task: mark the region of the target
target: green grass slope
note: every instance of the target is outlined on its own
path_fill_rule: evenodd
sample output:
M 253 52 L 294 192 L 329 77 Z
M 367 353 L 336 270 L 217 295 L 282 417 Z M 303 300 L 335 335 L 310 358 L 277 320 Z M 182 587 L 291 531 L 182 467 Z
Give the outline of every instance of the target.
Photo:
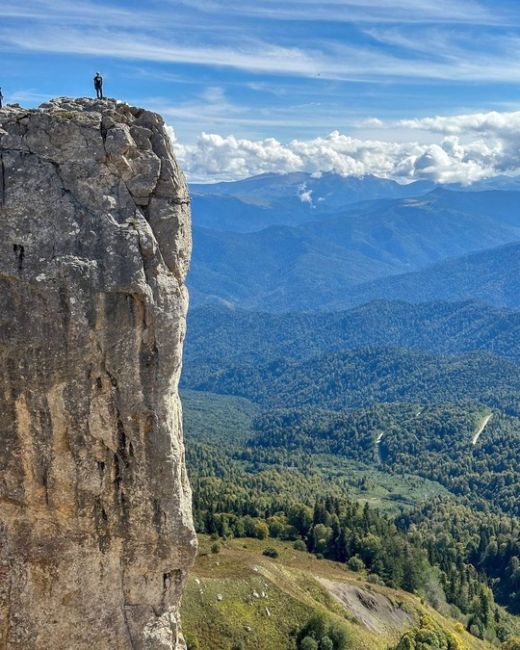
M 295 650 L 297 634 L 315 612 L 321 612 L 347 631 L 350 650 L 386 650 L 395 646 L 404 633 L 418 625 L 421 618 L 426 617 L 457 641 L 461 650 L 485 650 L 493 647 L 467 634 L 459 622 L 443 616 L 423 603 L 418 596 L 369 583 L 364 575 L 348 572 L 341 565 L 314 557 L 304 552 L 294 550 L 290 544 L 271 540 L 267 542 L 248 539 L 226 541 L 218 554 L 211 553 L 212 539 L 201 535 L 201 549 L 186 589 L 181 612 L 184 632 L 190 650 Z M 267 546 L 274 547 L 280 555 L 272 560 L 261 553 Z

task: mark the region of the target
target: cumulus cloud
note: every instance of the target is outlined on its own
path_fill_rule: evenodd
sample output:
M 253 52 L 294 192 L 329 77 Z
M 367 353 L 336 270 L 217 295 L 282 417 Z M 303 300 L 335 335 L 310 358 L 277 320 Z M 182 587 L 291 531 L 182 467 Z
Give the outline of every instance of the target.
M 346 176 L 362 176 L 371 174 L 404 182 L 421 179 L 426 179 L 441 183 L 456 182 L 466 184 L 497 175 L 520 173 L 520 112 L 504 113 L 491 112 L 447 117 L 434 117 L 388 123 L 375 120 L 368 122 L 381 133 L 381 126 L 385 127 L 389 137 L 373 139 L 360 139 L 334 130 L 326 136 L 309 139 L 295 139 L 285 144 L 274 138 L 256 140 L 202 133 L 195 144 L 187 145 L 175 142 L 176 151 L 191 180 L 205 181 L 216 180 L 233 180 L 268 172 L 284 173 L 302 171 L 314 174 L 333 172 Z M 417 137 L 417 131 L 428 132 L 430 142 L 421 142 Z M 392 141 L 391 133 L 398 127 L 400 131 L 400 142 Z M 431 143 L 432 134 L 439 140 Z M 409 132 L 409 139 L 402 136 Z
M 444 117 L 440 116 L 408 120 L 401 120 L 398 124 L 404 128 L 426 130 L 432 132 L 447 134 L 480 133 L 485 134 L 510 135 L 515 132 L 520 132 L 520 111 L 503 113 L 492 111 L 493 112 L 468 114 Z

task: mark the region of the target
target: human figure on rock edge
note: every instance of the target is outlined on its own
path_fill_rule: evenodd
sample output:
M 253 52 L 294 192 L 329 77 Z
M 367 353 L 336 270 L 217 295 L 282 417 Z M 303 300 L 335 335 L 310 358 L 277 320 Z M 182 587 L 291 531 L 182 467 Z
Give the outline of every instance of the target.
M 99 72 L 97 72 L 95 77 L 94 78 L 94 86 L 96 91 L 97 99 L 103 99 L 103 79 Z

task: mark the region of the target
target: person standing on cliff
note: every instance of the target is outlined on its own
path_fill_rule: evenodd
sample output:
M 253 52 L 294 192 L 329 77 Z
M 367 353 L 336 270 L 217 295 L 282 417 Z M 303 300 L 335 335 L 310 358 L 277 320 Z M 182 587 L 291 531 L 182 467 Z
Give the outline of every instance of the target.
M 99 99 L 103 99 L 103 79 L 99 72 L 97 72 L 95 77 L 94 78 L 94 85 L 96 92 L 97 98 Z
M 0 89 L 0 110 L 3 106 L 3 96 L 1 86 Z

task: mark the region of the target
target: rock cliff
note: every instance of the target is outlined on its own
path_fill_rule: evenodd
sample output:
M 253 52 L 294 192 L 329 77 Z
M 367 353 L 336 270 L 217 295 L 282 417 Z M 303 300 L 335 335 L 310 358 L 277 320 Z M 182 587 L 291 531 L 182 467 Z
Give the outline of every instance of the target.
M 0 649 L 18 650 L 168 650 L 185 648 L 178 624 L 179 599 L 197 546 L 191 518 L 191 496 L 184 463 L 181 411 L 177 387 L 181 366 L 187 296 L 184 280 L 189 263 L 191 242 L 189 198 L 184 177 L 177 165 L 160 116 L 112 101 L 58 99 L 29 111 L 13 105 L 0 112 Z

